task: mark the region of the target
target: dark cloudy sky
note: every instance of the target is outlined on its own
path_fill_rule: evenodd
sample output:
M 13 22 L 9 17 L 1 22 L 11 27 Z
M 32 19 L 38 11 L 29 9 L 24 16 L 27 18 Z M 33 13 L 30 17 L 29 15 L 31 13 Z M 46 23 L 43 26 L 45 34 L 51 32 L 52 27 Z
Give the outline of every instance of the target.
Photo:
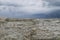
M 0 0 L 0 16 L 13 17 L 30 17 L 31 15 L 38 14 L 47 14 L 51 13 L 55 11 L 58 12 L 55 10 L 60 10 L 60 0 Z

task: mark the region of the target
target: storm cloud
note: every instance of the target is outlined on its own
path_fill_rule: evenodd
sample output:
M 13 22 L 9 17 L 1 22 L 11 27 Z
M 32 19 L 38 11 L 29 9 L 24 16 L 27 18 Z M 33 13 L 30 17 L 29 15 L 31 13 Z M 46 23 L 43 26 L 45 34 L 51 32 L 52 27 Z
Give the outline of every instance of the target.
M 49 17 L 56 14 L 55 13 L 57 14 L 58 11 L 60 11 L 60 0 L 0 0 L 0 16 L 13 17 L 24 17 L 22 18 L 27 17 L 35 18 L 33 17 L 38 16 L 39 13 L 39 17 L 46 17 L 50 16 Z M 59 13 L 58 17 L 60 15 Z M 43 16 L 41 16 L 42 14 Z M 46 16 L 44 16 L 44 15 L 45 15 Z
M 50 4 L 48 5 L 52 6 L 56 6 L 60 7 L 60 0 L 43 0 L 49 2 Z

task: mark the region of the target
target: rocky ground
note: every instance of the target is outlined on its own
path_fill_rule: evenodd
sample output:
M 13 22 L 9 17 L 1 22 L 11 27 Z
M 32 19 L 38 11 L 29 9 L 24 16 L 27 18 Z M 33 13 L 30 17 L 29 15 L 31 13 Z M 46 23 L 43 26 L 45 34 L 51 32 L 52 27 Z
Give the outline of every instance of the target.
M 58 40 L 59 37 L 60 39 L 60 19 L 15 19 L 17 20 L 13 19 L 15 20 L 5 19 L 4 21 L 0 21 L 0 40 Z

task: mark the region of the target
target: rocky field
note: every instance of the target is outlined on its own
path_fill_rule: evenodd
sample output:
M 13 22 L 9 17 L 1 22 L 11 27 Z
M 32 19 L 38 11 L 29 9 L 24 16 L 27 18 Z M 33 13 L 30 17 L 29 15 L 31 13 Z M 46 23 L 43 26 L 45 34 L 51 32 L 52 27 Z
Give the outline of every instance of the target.
M 60 38 L 60 19 L 11 19 L 5 18 L 7 19 L 0 19 L 0 40 L 59 40 Z

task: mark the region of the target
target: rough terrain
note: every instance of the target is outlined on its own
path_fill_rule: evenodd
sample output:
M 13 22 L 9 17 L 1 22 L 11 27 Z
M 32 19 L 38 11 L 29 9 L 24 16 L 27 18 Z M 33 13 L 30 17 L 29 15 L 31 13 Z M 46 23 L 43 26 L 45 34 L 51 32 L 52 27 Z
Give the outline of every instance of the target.
M 5 18 L 7 19 L 0 19 L 0 40 L 57 40 L 57 38 L 60 38 L 60 19 L 11 19 Z

